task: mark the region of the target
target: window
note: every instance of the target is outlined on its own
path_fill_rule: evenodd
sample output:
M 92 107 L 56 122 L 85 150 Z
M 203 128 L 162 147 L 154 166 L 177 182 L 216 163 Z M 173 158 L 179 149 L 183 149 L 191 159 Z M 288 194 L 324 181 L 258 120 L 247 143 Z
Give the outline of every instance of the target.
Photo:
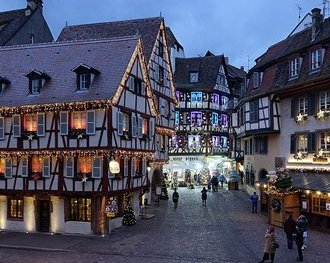
M 6 178 L 11 178 L 12 176 L 12 160 L 10 159 L 5 159 L 5 174 L 4 174 Z
M 219 105 L 219 96 L 220 95 L 216 94 L 213 93 L 211 98 L 211 102 L 216 105 Z
M 212 136 L 212 146 L 215 147 L 220 147 L 221 146 L 220 141 L 220 136 Z
M 224 114 L 221 114 L 221 123 L 222 127 L 228 127 L 228 115 Z
M 307 97 L 299 97 L 298 102 L 298 108 L 299 112 L 297 113 L 301 113 L 303 115 L 307 114 L 307 106 L 308 104 Z
M 49 177 L 50 175 L 50 158 L 43 158 L 42 161 L 42 176 L 45 177 Z
M 124 176 L 127 177 L 128 175 L 129 164 L 128 164 L 129 162 L 128 158 L 125 158 L 124 161 Z
M 191 113 L 191 117 L 190 124 L 195 125 L 201 125 L 202 123 L 202 112 L 194 111 L 192 112 Z
M 24 128 L 25 130 L 30 132 L 33 131 L 37 131 L 37 118 L 36 114 L 33 114 L 29 115 L 25 115 L 24 118 Z
M 118 135 L 120 135 L 129 134 L 130 128 L 130 117 L 127 113 L 119 112 L 118 113 L 118 120 L 117 118 L 118 124 Z
M 42 158 L 41 158 L 37 156 L 33 156 L 31 159 L 32 164 L 31 166 L 32 172 L 33 174 L 38 173 L 42 173 Z
M 160 66 L 159 67 L 159 84 L 162 85 L 164 84 L 164 68 Z
M 0 159 L 0 178 L 4 178 L 5 174 L 5 159 Z
M 34 34 L 30 34 L 30 44 L 34 44 Z
M 145 91 L 144 86 L 141 79 L 134 77 L 134 92 L 139 95 L 145 95 Z
M 157 42 L 159 43 L 158 50 L 158 55 L 161 57 L 163 57 L 164 50 L 164 46 L 162 42 L 161 41 Z
M 39 94 L 41 89 L 41 79 L 31 79 L 31 85 L 30 94 Z
M 90 82 L 89 78 L 89 74 L 85 73 L 82 73 L 78 75 L 78 90 L 88 90 L 89 88 Z
M 190 83 L 194 83 L 198 82 L 198 72 L 190 72 Z
M 86 134 L 92 135 L 95 134 L 95 112 L 94 110 L 91 110 L 87 111 L 87 117 L 86 121 L 87 123 Z
M 220 147 L 225 148 L 229 147 L 228 146 L 228 138 L 224 136 L 221 136 L 220 139 Z
M 180 122 L 180 112 L 179 111 L 175 111 L 175 125 L 178 126 Z
M 290 72 L 289 74 L 290 78 L 293 78 L 298 76 L 299 72 L 300 65 L 300 61 L 299 58 L 294 58 L 296 59 L 292 59 L 289 64 L 290 65 L 289 72 Z
M 166 140 L 165 135 L 160 135 L 159 140 L 160 138 L 160 151 L 164 151 L 163 152 L 166 150 L 165 146 L 166 148 L 166 143 L 165 145 Z
M 320 106 L 320 110 L 325 111 L 330 111 L 330 91 L 324 91 L 326 92 L 321 92 L 320 95 L 319 100 L 320 100 L 319 102 Z
M 68 177 L 73 178 L 74 174 L 74 159 L 71 157 L 69 157 L 65 159 L 65 176 Z
M 193 104 L 193 106 L 200 107 L 202 106 L 202 92 L 191 92 L 191 104 Z
M 101 178 L 102 174 L 102 158 L 100 157 L 95 157 L 93 158 L 93 162 L 92 177 L 95 178 Z
M 318 50 L 314 50 L 311 54 L 311 70 L 316 70 L 320 68 L 322 63 L 322 49 L 316 49 Z
M 195 150 L 199 148 L 200 148 L 200 136 L 198 135 L 188 135 L 188 145 L 189 149 Z
M 142 136 L 147 136 L 148 134 L 148 128 L 149 120 L 145 118 L 140 118 L 142 124 L 141 131 Z
M 255 153 L 260 154 L 267 154 L 268 152 L 268 137 L 266 136 L 262 136 L 264 137 L 256 137 L 255 140 Z
M 212 118 L 211 122 L 213 126 L 217 126 L 218 124 L 218 113 L 212 113 Z
M 320 141 L 320 148 L 325 151 L 330 151 L 330 132 L 321 132 L 319 137 Z
M 307 134 L 299 134 L 298 137 L 298 151 L 305 152 L 307 152 L 308 142 L 308 138 Z
M 228 109 L 228 104 L 229 98 L 225 96 L 221 96 L 221 105 L 223 109 L 224 110 Z
M 13 198 L 8 198 L 8 218 L 13 219 L 23 219 L 24 207 L 23 199 Z
M 90 157 L 84 157 L 80 156 L 79 158 L 78 156 L 77 172 L 79 173 L 88 174 L 92 172 L 92 158 Z
M 86 112 L 84 111 L 80 112 L 72 112 L 72 126 L 71 128 L 75 130 L 84 129 L 86 129 Z
M 60 112 L 60 135 L 64 135 L 68 134 L 68 112 Z
M 257 88 L 260 87 L 262 79 L 262 73 L 260 72 L 254 72 L 253 75 L 253 88 Z
M 312 200 L 312 211 L 315 212 L 319 212 L 320 209 L 319 198 L 317 198 L 313 197 Z
M 81 221 L 90 222 L 91 220 L 91 199 L 87 198 L 70 198 L 69 201 L 69 220 L 72 221 Z
M 21 135 L 21 130 L 20 115 L 14 115 L 13 118 L 13 137 L 20 137 Z
M 253 123 L 258 122 L 259 116 L 259 101 L 257 100 L 255 101 L 250 102 L 250 122 Z

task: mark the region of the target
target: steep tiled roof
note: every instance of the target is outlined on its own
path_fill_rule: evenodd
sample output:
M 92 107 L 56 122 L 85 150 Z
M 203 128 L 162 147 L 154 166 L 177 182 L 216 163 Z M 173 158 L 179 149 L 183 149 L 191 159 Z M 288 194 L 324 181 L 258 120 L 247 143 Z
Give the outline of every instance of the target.
M 136 19 L 133 20 L 110 22 L 89 24 L 72 26 L 68 26 L 63 29 L 58 37 L 57 41 L 67 41 L 89 39 L 96 39 L 116 37 L 130 36 L 137 35 L 141 35 L 145 54 L 148 62 L 152 52 L 153 45 L 154 46 L 161 22 L 163 22 L 163 18 L 159 17 L 154 18 Z
M 179 48 L 183 49 L 182 45 L 180 44 L 174 35 L 172 31 L 169 27 L 166 27 L 165 30 L 166 30 L 167 42 L 168 46 L 173 47 L 175 46 L 173 45 L 177 45 Z
M 174 78 L 177 88 L 213 88 L 215 85 L 220 66 L 224 62 L 224 58 L 221 54 L 220 56 L 208 56 L 204 57 L 184 58 L 176 58 L 176 69 Z M 198 83 L 190 83 L 190 72 L 198 72 Z
M 228 73 L 231 77 L 236 78 L 244 79 L 246 75 L 246 71 L 245 73 L 244 69 L 240 69 L 233 66 L 229 64 L 227 64 L 227 69 Z
M 102 99 L 110 99 L 114 94 L 127 67 L 138 41 L 138 37 L 129 37 L 129 38 L 82 41 L 54 43 L 33 45 L 6 47 L 0 48 L 0 61 L 7 61 L 1 65 L 1 76 L 9 80 L 10 84 L 0 95 L 0 107 L 54 103 L 61 102 L 88 101 Z M 76 75 L 72 70 L 81 64 L 84 64 L 94 68 L 100 72 L 94 79 L 89 91 L 79 93 L 75 92 L 76 86 Z M 50 78 L 42 89 L 39 95 L 34 96 L 28 95 L 29 87 L 29 83 L 28 79 L 25 75 L 29 72 L 34 69 L 47 74 Z
M 9 39 L 13 37 L 20 28 L 29 18 L 30 17 L 25 15 L 25 9 L 20 9 L 16 10 L 10 11 L 0 13 L 0 45 L 4 45 Z

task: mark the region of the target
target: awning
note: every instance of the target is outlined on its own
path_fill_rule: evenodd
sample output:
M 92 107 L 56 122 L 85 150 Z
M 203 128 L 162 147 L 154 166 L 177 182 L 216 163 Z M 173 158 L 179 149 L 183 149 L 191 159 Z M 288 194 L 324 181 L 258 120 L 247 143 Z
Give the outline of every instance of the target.
M 312 172 L 289 172 L 292 178 L 293 184 L 292 182 L 292 187 L 295 189 L 301 189 L 317 191 L 324 192 L 330 192 L 330 173 Z

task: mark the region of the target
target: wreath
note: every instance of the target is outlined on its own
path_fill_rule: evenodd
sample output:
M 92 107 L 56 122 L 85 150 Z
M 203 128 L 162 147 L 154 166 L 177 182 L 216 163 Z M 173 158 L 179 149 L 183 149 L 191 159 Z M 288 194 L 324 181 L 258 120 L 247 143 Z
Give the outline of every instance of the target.
M 274 212 L 278 212 L 278 214 L 281 210 L 281 203 L 279 199 L 273 199 L 271 204 Z

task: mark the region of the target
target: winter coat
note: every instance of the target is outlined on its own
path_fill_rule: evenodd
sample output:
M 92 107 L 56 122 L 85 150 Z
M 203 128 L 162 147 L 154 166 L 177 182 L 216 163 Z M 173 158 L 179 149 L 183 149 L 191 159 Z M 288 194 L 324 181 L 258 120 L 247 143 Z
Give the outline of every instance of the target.
M 291 219 L 287 219 L 284 224 L 284 232 L 287 234 L 294 234 L 296 231 L 296 224 L 295 220 Z
M 296 235 L 295 240 L 298 247 L 302 247 L 304 243 L 303 238 L 303 233 L 302 229 L 298 229 L 296 233 Z
M 267 232 L 265 235 L 265 240 L 264 253 L 269 253 L 267 254 L 273 253 L 271 254 L 275 253 L 276 249 L 273 246 L 273 241 L 275 241 L 276 237 L 275 233 L 271 233 Z
M 204 191 L 204 189 L 201 191 L 202 195 L 202 200 L 207 200 L 207 190 L 205 189 Z
M 178 192 L 173 192 L 172 199 L 174 203 L 178 202 L 179 198 L 179 196 Z

